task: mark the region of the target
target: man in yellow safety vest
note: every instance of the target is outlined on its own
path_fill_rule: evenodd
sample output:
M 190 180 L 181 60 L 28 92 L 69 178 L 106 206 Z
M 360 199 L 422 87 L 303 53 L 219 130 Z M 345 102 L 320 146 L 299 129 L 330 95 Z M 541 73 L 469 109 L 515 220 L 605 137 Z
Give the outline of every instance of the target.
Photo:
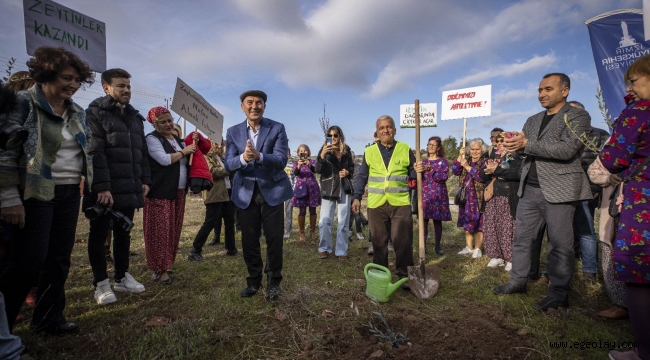
M 416 177 L 416 172 L 421 172 L 425 169 L 421 162 L 417 162 L 409 146 L 404 143 L 395 141 L 396 128 L 393 118 L 387 115 L 382 115 L 376 122 L 376 128 L 379 142 L 366 148 L 358 176 L 354 184 L 354 199 L 352 205 L 352 211 L 357 213 L 360 209 L 360 201 L 368 183 L 368 196 L 367 201 L 370 232 L 372 233 L 373 257 L 373 263 L 388 267 L 388 255 L 387 244 L 389 236 L 392 238 L 396 256 L 396 273 L 400 279 L 408 276 L 407 267 L 413 265 L 413 251 L 412 247 L 413 231 L 413 224 L 411 213 L 408 180 Z M 391 234 L 388 234 L 385 223 L 391 222 Z M 403 289 L 409 289 L 406 282 Z

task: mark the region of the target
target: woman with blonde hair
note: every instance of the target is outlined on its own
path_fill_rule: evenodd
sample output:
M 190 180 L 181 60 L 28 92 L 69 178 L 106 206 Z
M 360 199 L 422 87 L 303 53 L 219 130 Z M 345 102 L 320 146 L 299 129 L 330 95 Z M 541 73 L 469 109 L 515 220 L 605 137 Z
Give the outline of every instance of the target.
M 345 137 L 341 128 L 337 126 L 332 126 L 325 132 L 328 139 L 319 152 L 317 159 L 316 173 L 321 174 L 321 187 L 322 205 L 319 226 L 320 230 L 319 257 L 324 260 L 332 251 L 332 228 L 335 206 L 338 213 L 338 220 L 335 255 L 341 260 L 345 260 L 347 256 L 350 208 L 351 204 L 352 184 L 351 180 L 354 172 L 354 161 L 351 155 L 351 150 L 345 143 Z
M 305 225 L 306 209 L 309 208 L 310 228 L 310 237 L 312 244 L 315 239 L 316 213 L 316 207 L 321 204 L 320 189 L 315 175 L 315 169 L 316 161 L 309 159 L 311 153 L 309 147 L 305 144 L 300 144 L 297 150 L 299 160 L 294 162 L 293 167 L 293 172 L 296 177 L 294 189 L 294 195 L 291 201 L 292 206 L 299 208 L 298 223 L 301 243 L 305 241 Z

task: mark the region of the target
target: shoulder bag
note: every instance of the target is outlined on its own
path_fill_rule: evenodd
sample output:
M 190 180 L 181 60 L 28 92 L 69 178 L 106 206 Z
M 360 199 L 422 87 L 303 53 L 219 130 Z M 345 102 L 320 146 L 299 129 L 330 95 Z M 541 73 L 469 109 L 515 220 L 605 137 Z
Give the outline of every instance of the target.
M 469 183 L 470 182 L 466 182 L 465 184 L 457 189 L 454 198 L 454 204 L 456 205 L 463 206 L 466 204 L 467 198 L 466 189 Z

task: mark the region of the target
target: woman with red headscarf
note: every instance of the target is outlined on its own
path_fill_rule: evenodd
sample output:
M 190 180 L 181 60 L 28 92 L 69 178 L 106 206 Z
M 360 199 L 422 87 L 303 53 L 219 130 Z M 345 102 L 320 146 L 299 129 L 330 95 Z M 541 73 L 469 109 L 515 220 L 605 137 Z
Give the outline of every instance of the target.
M 170 113 L 166 108 L 158 106 L 151 109 L 147 116 L 147 120 L 154 125 L 155 130 L 146 136 L 151 170 L 152 184 L 144 205 L 143 219 L 147 266 L 154 272 L 152 279 L 167 285 L 172 283 L 168 271 L 174 262 L 178 247 L 184 215 L 185 199 L 188 183 L 188 165 L 189 155 L 195 152 L 196 148 L 194 144 L 186 146 L 183 140 L 175 134 L 173 119 Z

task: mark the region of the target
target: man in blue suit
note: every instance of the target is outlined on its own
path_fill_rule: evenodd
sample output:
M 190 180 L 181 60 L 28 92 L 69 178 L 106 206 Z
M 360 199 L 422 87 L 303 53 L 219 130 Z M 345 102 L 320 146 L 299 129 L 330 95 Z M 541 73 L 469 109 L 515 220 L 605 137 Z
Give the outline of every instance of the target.
M 281 295 L 280 283 L 282 279 L 283 245 L 284 201 L 292 197 L 293 193 L 290 181 L 284 170 L 287 163 L 288 141 L 284 125 L 263 116 L 268 95 L 259 90 L 249 90 L 240 95 L 241 107 L 247 118 L 244 122 L 233 126 L 227 130 L 226 142 L 227 148 L 225 166 L 227 171 L 234 173 L 231 201 L 239 208 L 239 222 L 242 226 L 242 244 L 244 259 L 248 269 L 247 286 L 241 293 L 241 297 L 251 297 L 259 291 L 262 282 L 263 270 L 267 275 L 268 284 L 266 297 L 273 301 Z M 260 248 L 260 239 L 263 227 L 267 245 L 267 262 L 264 268 Z

